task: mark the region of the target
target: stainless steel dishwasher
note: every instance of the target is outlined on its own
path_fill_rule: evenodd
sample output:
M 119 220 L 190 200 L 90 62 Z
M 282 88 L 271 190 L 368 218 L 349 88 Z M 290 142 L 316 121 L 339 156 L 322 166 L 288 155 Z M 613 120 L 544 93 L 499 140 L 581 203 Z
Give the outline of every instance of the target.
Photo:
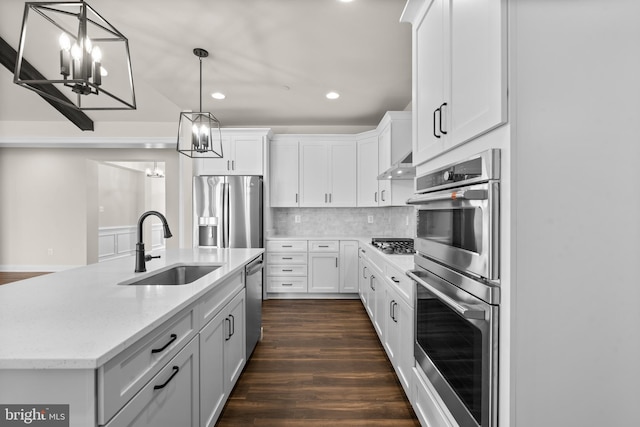
M 248 360 L 261 337 L 263 282 L 263 259 L 261 255 L 245 266 L 246 283 L 246 360 Z

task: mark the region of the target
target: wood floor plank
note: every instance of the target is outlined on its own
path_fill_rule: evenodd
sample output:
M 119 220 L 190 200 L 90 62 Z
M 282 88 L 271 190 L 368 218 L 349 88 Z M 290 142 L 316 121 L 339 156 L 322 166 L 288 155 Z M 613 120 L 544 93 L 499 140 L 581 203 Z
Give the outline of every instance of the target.
M 8 284 L 9 283 L 30 278 L 50 273 L 42 272 L 0 272 L 0 285 Z
M 232 393 L 217 423 L 217 427 L 247 426 L 278 427 L 296 426 L 367 427 L 375 426 L 414 427 L 419 424 L 390 363 L 359 300 L 267 300 L 263 306 L 263 318 L 264 338 L 258 345 Z

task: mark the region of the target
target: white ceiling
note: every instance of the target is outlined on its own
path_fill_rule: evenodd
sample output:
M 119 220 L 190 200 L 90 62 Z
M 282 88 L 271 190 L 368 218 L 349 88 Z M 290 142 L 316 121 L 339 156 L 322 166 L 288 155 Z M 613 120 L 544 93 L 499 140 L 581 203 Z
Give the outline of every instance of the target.
M 387 110 L 404 110 L 411 101 L 411 30 L 409 24 L 398 22 L 406 0 L 355 0 L 350 3 L 328 0 L 88 0 L 90 5 L 129 39 L 138 107 L 137 111 L 90 111 L 86 113 L 96 122 L 122 121 L 177 122 L 180 110 L 199 110 L 199 63 L 192 51 L 196 46 L 208 50 L 211 56 L 203 60 L 203 110 L 212 112 L 226 126 L 375 126 Z M 0 67 L 0 121 L 61 121 L 66 119 L 34 93 L 12 83 L 12 72 Z M 0 36 L 17 49 L 24 6 L 23 0 L 0 0 Z M 228 95 L 225 100 L 213 100 L 209 94 L 218 90 Z M 339 100 L 329 101 L 324 95 L 331 90 L 341 93 Z

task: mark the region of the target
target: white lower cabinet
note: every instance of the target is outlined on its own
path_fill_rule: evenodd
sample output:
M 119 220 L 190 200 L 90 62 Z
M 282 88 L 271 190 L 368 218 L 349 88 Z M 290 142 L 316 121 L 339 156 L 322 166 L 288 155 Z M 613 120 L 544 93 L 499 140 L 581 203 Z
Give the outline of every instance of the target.
M 431 427 L 458 427 L 457 423 L 455 423 L 430 383 L 418 368 L 413 368 L 412 372 L 413 380 L 412 405 L 417 416 L 422 426 Z
M 387 286 L 385 290 L 385 301 L 386 309 L 385 324 L 384 347 L 393 365 L 399 380 L 403 387 L 407 396 L 410 396 L 411 390 L 411 382 L 412 370 L 414 366 L 413 342 L 414 328 L 414 309 L 402 299 L 397 291 L 391 286 Z
M 240 375 L 246 362 L 245 357 L 245 291 L 243 288 L 200 332 L 200 426 L 205 427 L 210 427 L 215 424 L 234 385 Z
M 217 285 L 193 304 L 133 344 L 97 370 L 98 394 L 98 424 L 110 427 L 139 427 L 143 426 L 166 427 L 210 427 L 215 424 L 229 395 L 238 379 L 246 363 L 245 316 L 246 312 L 244 278 L 243 272 L 238 272 Z
M 316 294 L 357 294 L 359 289 L 358 254 L 359 244 L 358 240 L 283 240 L 277 239 L 267 241 L 267 268 L 266 288 L 268 293 L 277 294 L 297 293 Z
M 309 292 L 334 293 L 339 291 L 339 252 L 333 253 L 309 253 Z
M 137 393 L 107 425 L 109 427 L 173 427 L 177 426 L 194 427 L 199 427 L 199 363 L 198 338 L 196 336 L 157 374 Z

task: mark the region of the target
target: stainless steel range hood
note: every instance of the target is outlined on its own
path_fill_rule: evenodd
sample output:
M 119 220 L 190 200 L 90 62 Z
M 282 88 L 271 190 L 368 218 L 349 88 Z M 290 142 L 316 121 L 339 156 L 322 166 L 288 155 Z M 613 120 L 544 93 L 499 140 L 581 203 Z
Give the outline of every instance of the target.
M 402 157 L 400 161 L 393 164 L 389 169 L 377 176 L 377 180 L 406 180 L 413 179 L 416 175 L 416 170 L 412 163 L 412 152 L 409 152 L 408 154 Z

